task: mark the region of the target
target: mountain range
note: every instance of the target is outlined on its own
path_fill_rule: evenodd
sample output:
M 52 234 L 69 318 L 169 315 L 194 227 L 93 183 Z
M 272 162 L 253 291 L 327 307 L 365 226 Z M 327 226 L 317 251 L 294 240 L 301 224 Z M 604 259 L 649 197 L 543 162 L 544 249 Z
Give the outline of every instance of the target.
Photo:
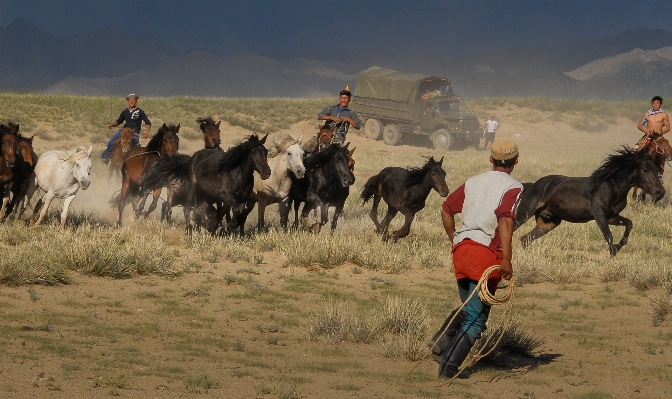
M 247 53 L 224 55 L 198 49 L 183 55 L 149 34 L 133 35 L 113 26 L 108 26 L 87 34 L 58 38 L 36 27 L 23 19 L 18 19 L 4 27 L 0 27 L 0 90 L 85 95 L 124 95 L 130 92 L 151 96 L 169 96 L 178 95 L 224 97 L 315 97 L 334 96 L 346 83 L 355 86 L 357 72 L 376 65 L 395 70 L 450 77 L 456 92 L 466 99 L 488 96 L 544 96 L 560 98 L 597 98 L 611 100 L 648 100 L 654 95 L 669 96 L 672 92 L 672 32 L 642 28 L 628 30 L 615 37 L 589 39 L 567 47 L 520 47 L 462 57 L 458 54 L 431 54 L 421 57 L 407 57 L 381 52 L 361 52 L 344 49 L 272 51 L 255 54 Z

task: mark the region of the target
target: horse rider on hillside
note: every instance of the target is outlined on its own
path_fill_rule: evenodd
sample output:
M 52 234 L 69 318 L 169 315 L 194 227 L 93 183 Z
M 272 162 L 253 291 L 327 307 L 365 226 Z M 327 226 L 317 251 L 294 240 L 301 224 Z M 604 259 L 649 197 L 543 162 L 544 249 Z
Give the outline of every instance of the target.
M 318 114 L 317 119 L 326 121 L 324 127 L 326 128 L 330 128 L 335 125 L 333 142 L 338 143 L 343 143 L 350 126 L 358 130 L 360 129 L 360 121 L 356 113 L 348 108 L 348 106 L 352 96 L 348 86 L 340 92 L 339 103 L 328 107 L 323 110 Z
M 124 127 L 135 129 L 133 137 L 132 146 L 137 146 L 139 143 L 139 135 L 143 121 L 147 127 L 142 138 L 147 140 L 151 127 L 151 122 L 148 118 L 143 110 L 137 107 L 137 101 L 140 97 L 135 94 L 130 94 L 125 97 L 128 103 L 128 107 L 122 111 L 116 121 L 107 125 L 108 130 L 118 126 L 124 121 Z M 113 145 L 115 141 L 121 137 L 121 128 L 107 143 L 105 151 L 102 153 L 100 158 L 103 163 L 107 164 L 112 153 Z
M 490 274 L 487 285 L 490 292 L 494 293 L 501 278 L 508 280 L 513 276 L 512 261 L 512 238 L 516 209 L 524 186 L 510 175 L 518 161 L 518 148 L 516 143 L 509 139 L 499 139 L 492 144 L 490 160 L 492 170 L 468 179 L 465 183 L 448 196 L 442 206 L 441 216 L 446 233 L 452 245 L 453 260 L 458 289 L 461 301 L 465 302 L 476 288 L 481 277 L 485 270 L 494 265 L 499 265 L 499 270 Z M 485 329 L 490 310 L 490 306 L 483 303 L 478 295 L 473 295 L 464 306 L 460 313 L 447 328 L 447 332 L 434 347 L 433 351 L 441 359 L 438 373 L 440 378 L 469 378 L 469 373 L 465 370 L 458 374 L 461 365 L 467 356 L 474 343 Z M 461 212 L 461 226 L 457 231 L 454 216 Z M 443 330 L 456 312 L 457 308 L 444 324 Z M 439 338 L 436 334 L 434 340 Z

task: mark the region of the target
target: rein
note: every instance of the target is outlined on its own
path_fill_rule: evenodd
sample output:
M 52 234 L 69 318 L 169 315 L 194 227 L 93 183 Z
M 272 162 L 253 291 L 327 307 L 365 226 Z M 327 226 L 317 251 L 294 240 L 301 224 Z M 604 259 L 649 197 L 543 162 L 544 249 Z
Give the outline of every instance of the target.
M 144 156 L 152 154 L 156 154 L 160 157 L 162 157 L 161 153 L 158 151 L 146 151 L 132 156 L 125 159 L 124 162 L 125 163 L 129 160 L 137 157 Z

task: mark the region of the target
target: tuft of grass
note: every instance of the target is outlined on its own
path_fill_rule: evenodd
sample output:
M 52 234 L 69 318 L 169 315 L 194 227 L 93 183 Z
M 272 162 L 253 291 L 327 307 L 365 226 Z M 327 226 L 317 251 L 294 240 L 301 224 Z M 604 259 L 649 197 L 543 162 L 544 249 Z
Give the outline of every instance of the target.
M 206 375 L 202 375 L 198 377 L 187 377 L 183 379 L 184 386 L 188 392 L 193 393 L 208 393 L 209 390 L 219 388 L 219 382 L 212 379 Z
M 665 320 L 668 315 L 672 314 L 672 283 L 669 283 L 664 286 L 662 291 L 659 293 L 650 297 L 649 299 L 653 310 L 652 319 L 654 326 L 658 326 L 661 322 Z

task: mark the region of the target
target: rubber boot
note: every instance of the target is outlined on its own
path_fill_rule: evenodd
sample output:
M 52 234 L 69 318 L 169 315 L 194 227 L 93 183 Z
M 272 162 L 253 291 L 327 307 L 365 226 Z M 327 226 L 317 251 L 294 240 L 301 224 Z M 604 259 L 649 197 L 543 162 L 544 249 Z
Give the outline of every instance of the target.
M 432 350 L 432 356 L 435 361 L 441 363 L 442 354 L 450 345 L 453 339 L 465 320 L 466 314 L 464 311 L 460 311 L 447 330 L 446 327 L 455 314 L 458 309 L 456 307 L 446 319 L 443 324 L 430 341 L 428 345 L 430 348 L 434 345 Z M 435 345 L 433 344 L 438 340 L 440 341 Z M 443 333 L 444 330 L 447 332 Z
M 439 367 L 438 374 L 439 378 L 444 378 L 451 379 L 456 376 L 461 379 L 465 379 L 469 378 L 469 372 L 466 370 L 459 372 L 459 368 L 468 355 L 473 345 L 473 343 L 467 333 L 462 330 L 455 336 L 450 346 L 444 353 Z

